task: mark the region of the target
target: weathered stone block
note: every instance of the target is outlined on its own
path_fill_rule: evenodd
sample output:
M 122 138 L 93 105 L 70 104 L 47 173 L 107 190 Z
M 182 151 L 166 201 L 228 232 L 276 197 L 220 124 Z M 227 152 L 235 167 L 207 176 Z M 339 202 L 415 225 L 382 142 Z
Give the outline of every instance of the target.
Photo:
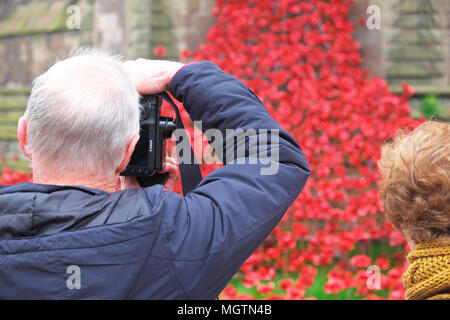
M 2 126 L 0 126 L 0 140 L 16 140 L 17 138 L 17 128 L 16 126 L 6 125 Z
M 8 124 L 12 124 L 14 125 L 18 123 L 18 121 L 23 114 L 23 112 L 12 111 L 10 112 L 0 112 L 0 125 Z
M 65 0 L 56 0 L 48 2 L 40 1 L 35 1 L 31 4 L 19 4 L 14 7 L 13 11 L 6 19 L 0 20 L 0 37 L 18 36 L 28 34 L 32 34 L 48 32 L 53 32 L 59 30 L 67 30 L 66 22 L 68 17 L 66 10 L 69 2 Z
M 402 14 L 419 13 L 432 14 L 437 12 L 437 10 L 434 5 L 432 1 L 414 0 L 401 0 L 397 7 L 397 11 Z
M 397 27 L 404 29 L 416 29 L 425 28 L 430 29 L 439 28 L 440 25 L 437 19 L 434 15 L 422 14 L 410 14 L 408 15 L 400 15 L 394 24 Z
M 390 51 L 390 59 L 393 61 L 427 61 L 432 62 L 443 61 L 444 57 L 442 51 L 437 49 L 436 47 L 432 47 L 415 45 L 411 45 L 405 46 L 398 47 Z
M 144 12 L 146 13 L 135 14 L 130 18 L 130 22 L 129 22 L 131 30 L 141 29 L 143 30 L 150 29 L 152 25 L 152 16 L 151 12 Z
M 439 44 L 441 43 L 441 40 L 436 37 L 431 31 L 425 30 L 417 30 L 413 31 L 408 31 L 400 32 L 392 38 L 391 43 L 407 45 L 422 45 L 427 46 Z
M 0 96 L 0 110 L 14 110 L 21 109 L 19 110 L 25 109 L 25 108 L 27 104 L 27 99 L 25 98 L 19 98 L 12 96 Z
M 404 79 L 410 79 L 412 80 L 418 78 L 426 79 L 428 78 L 441 77 L 443 73 L 436 65 L 428 63 L 422 62 L 400 62 L 391 66 L 387 71 L 387 77 L 391 79 L 399 78 Z

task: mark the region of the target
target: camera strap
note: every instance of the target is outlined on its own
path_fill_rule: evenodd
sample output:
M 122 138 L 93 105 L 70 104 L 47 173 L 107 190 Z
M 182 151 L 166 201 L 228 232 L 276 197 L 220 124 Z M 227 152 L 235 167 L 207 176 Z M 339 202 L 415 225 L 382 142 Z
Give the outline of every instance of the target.
M 203 178 L 201 172 L 200 167 L 196 158 L 190 142 L 187 138 L 187 136 L 182 138 L 188 140 L 183 143 L 189 145 L 190 159 L 190 163 L 184 163 L 178 159 L 178 163 L 180 171 L 183 195 L 184 196 L 189 192 L 196 188 L 197 186 Z M 177 106 L 166 92 L 163 92 L 156 95 L 170 104 L 174 110 L 176 115 L 176 125 L 177 129 L 185 130 L 179 110 Z M 186 150 L 181 150 L 180 141 L 182 137 L 175 135 L 176 139 L 176 145 L 177 155 L 180 155 L 181 151 L 185 152 Z M 185 156 L 183 154 L 183 159 Z

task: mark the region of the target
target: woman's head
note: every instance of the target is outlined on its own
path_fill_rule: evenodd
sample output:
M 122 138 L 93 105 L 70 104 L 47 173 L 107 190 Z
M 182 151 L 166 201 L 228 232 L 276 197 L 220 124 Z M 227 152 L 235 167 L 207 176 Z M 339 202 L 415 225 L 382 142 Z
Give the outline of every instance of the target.
M 397 134 L 393 141 L 383 146 L 381 158 L 378 164 L 383 178 L 380 194 L 383 201 L 384 210 L 388 218 L 396 228 L 400 230 L 408 240 L 418 243 L 450 237 L 450 124 L 433 121 L 429 121 L 422 124 L 410 133 L 401 132 Z

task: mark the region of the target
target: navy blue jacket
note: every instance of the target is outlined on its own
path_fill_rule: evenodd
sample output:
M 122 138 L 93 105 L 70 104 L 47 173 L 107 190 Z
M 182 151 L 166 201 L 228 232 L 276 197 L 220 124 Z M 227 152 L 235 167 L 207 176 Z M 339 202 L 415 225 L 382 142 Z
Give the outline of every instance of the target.
M 305 185 L 310 172 L 306 159 L 296 141 L 273 120 L 259 99 L 241 82 L 220 70 L 214 63 L 204 61 L 183 67 L 171 81 L 170 91 L 176 99 L 182 102 L 194 121 L 202 120 L 203 132 L 213 127 L 224 133 L 226 129 L 279 129 L 279 144 L 270 141 L 257 149 L 262 151 L 266 147 L 279 147 L 278 173 L 271 175 L 263 175 L 261 169 L 268 166 L 260 161 L 248 161 L 257 153 L 248 151 L 245 165 L 230 161 L 204 178 L 198 187 L 183 197 L 176 193 L 166 191 L 160 186 L 126 190 L 111 194 L 81 186 L 61 186 L 22 184 L 0 188 L 0 298 L 13 299 L 215 299 L 246 259 L 255 251 L 274 228 Z M 235 143 L 234 148 L 239 148 L 239 143 Z

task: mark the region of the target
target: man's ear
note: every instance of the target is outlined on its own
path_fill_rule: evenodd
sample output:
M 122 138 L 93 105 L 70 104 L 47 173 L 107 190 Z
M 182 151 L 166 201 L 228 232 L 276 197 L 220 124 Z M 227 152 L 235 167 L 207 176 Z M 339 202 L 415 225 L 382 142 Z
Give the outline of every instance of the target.
M 25 116 L 22 116 L 19 120 L 18 124 L 17 133 L 18 140 L 21 148 L 24 154 L 27 158 L 31 160 L 31 156 L 27 151 L 26 147 L 27 143 L 27 120 Z
M 135 147 L 140 138 L 140 135 L 136 134 L 130 141 L 130 142 L 127 147 L 123 160 L 118 170 L 117 174 L 119 174 L 124 171 L 128 164 L 133 153 L 135 149 Z

